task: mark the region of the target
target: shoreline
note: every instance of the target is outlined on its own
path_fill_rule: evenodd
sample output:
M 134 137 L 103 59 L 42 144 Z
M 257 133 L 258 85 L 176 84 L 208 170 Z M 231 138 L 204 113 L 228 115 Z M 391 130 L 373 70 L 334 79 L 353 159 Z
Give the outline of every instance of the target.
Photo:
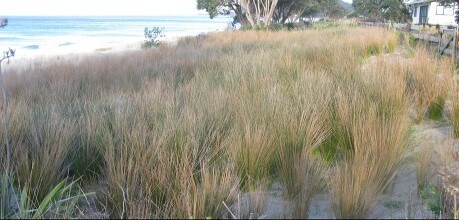
M 95 44 L 82 49 L 72 50 L 70 47 L 66 50 L 55 50 L 50 52 L 45 49 L 37 49 L 37 51 L 26 53 L 18 56 L 18 49 L 15 48 L 17 53 L 15 57 L 11 58 L 9 62 L 3 62 L 2 66 L 4 73 L 13 69 L 26 69 L 32 66 L 37 66 L 37 64 L 46 65 L 46 62 L 57 60 L 61 60 L 78 59 L 83 57 L 99 55 L 114 55 L 125 52 L 142 51 L 141 46 L 145 40 L 140 40 L 138 41 L 125 42 L 118 44 L 111 45 L 103 44 Z M 170 46 L 175 46 L 180 39 L 188 37 L 196 37 L 202 34 L 208 34 L 225 31 L 226 30 L 215 30 L 217 31 L 202 32 L 197 34 L 189 33 L 182 35 L 178 35 L 158 38 L 161 42 Z M 61 46 L 65 47 L 68 45 L 63 45 Z M 24 50 L 30 50 L 29 48 Z
M 110 50 L 121 50 L 130 49 L 138 45 L 145 40 L 144 35 L 144 27 L 158 27 L 163 28 L 163 33 L 166 37 L 161 40 L 170 41 L 185 36 L 194 36 L 203 33 L 226 30 L 228 24 L 232 18 L 228 15 L 213 19 L 209 19 L 208 15 L 197 15 L 195 16 L 145 16 L 134 16 L 127 18 L 115 16 L 99 17 L 88 16 L 76 17 L 71 16 L 47 17 L 36 17 L 30 16 L 18 17 L 12 16 L 8 27 L 0 32 L 0 52 L 11 48 L 17 51 L 16 58 L 45 56 L 50 55 L 63 55 L 71 53 L 91 52 L 93 51 L 104 52 Z

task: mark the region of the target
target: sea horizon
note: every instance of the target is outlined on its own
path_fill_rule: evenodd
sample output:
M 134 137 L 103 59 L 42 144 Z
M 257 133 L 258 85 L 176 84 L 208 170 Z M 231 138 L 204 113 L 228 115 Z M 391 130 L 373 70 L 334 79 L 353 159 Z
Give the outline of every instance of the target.
M 9 22 L 8 26 L 0 30 L 0 49 L 3 51 L 9 48 L 16 49 L 18 57 L 26 57 L 49 54 L 60 54 L 84 52 L 89 52 L 101 49 L 106 50 L 128 47 L 138 43 L 144 40 L 144 28 L 158 27 L 163 28 L 164 37 L 160 39 L 169 41 L 179 37 L 217 31 L 221 31 L 226 29 L 231 20 L 231 16 L 222 16 L 212 19 L 207 15 L 195 15 L 191 16 L 185 15 L 174 16 L 168 15 L 152 16 L 56 16 L 1 16 L 8 18 Z

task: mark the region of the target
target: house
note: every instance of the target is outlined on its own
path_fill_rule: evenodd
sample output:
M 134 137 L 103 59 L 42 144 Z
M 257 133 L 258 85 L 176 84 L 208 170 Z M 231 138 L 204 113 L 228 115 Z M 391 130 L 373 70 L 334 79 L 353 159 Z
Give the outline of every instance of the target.
M 450 26 L 457 26 L 455 19 L 455 11 L 458 7 L 457 5 L 453 5 L 441 6 L 438 1 L 428 0 L 406 0 L 405 3 L 410 11 L 412 16 L 412 20 L 413 24 L 447 25 Z

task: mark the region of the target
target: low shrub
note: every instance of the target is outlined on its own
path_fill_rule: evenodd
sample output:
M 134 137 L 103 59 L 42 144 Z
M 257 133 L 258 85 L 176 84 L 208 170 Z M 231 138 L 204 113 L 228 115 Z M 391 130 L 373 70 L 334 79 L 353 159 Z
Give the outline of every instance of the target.
M 164 37 L 164 28 L 156 27 L 151 28 L 153 29 L 145 28 L 144 31 L 144 35 L 146 39 L 142 45 L 142 49 L 144 49 L 152 47 L 156 47 L 160 45 L 161 43 L 159 39 L 160 37 Z

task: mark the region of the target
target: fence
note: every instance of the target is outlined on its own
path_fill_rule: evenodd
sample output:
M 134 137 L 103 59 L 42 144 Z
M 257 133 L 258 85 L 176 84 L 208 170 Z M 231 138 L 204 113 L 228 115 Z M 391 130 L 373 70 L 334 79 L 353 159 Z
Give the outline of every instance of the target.
M 416 39 L 428 42 L 432 46 L 437 46 L 436 50 L 438 57 L 446 54 L 451 55 L 453 59 L 458 59 L 459 55 L 457 47 L 458 46 L 457 37 L 458 31 L 457 27 L 452 29 L 444 28 L 440 28 L 439 33 L 435 34 L 423 33 L 423 25 L 413 25 L 396 23 L 394 24 L 383 23 L 365 22 L 358 22 L 362 26 L 375 26 L 380 27 L 393 28 L 408 32 Z

